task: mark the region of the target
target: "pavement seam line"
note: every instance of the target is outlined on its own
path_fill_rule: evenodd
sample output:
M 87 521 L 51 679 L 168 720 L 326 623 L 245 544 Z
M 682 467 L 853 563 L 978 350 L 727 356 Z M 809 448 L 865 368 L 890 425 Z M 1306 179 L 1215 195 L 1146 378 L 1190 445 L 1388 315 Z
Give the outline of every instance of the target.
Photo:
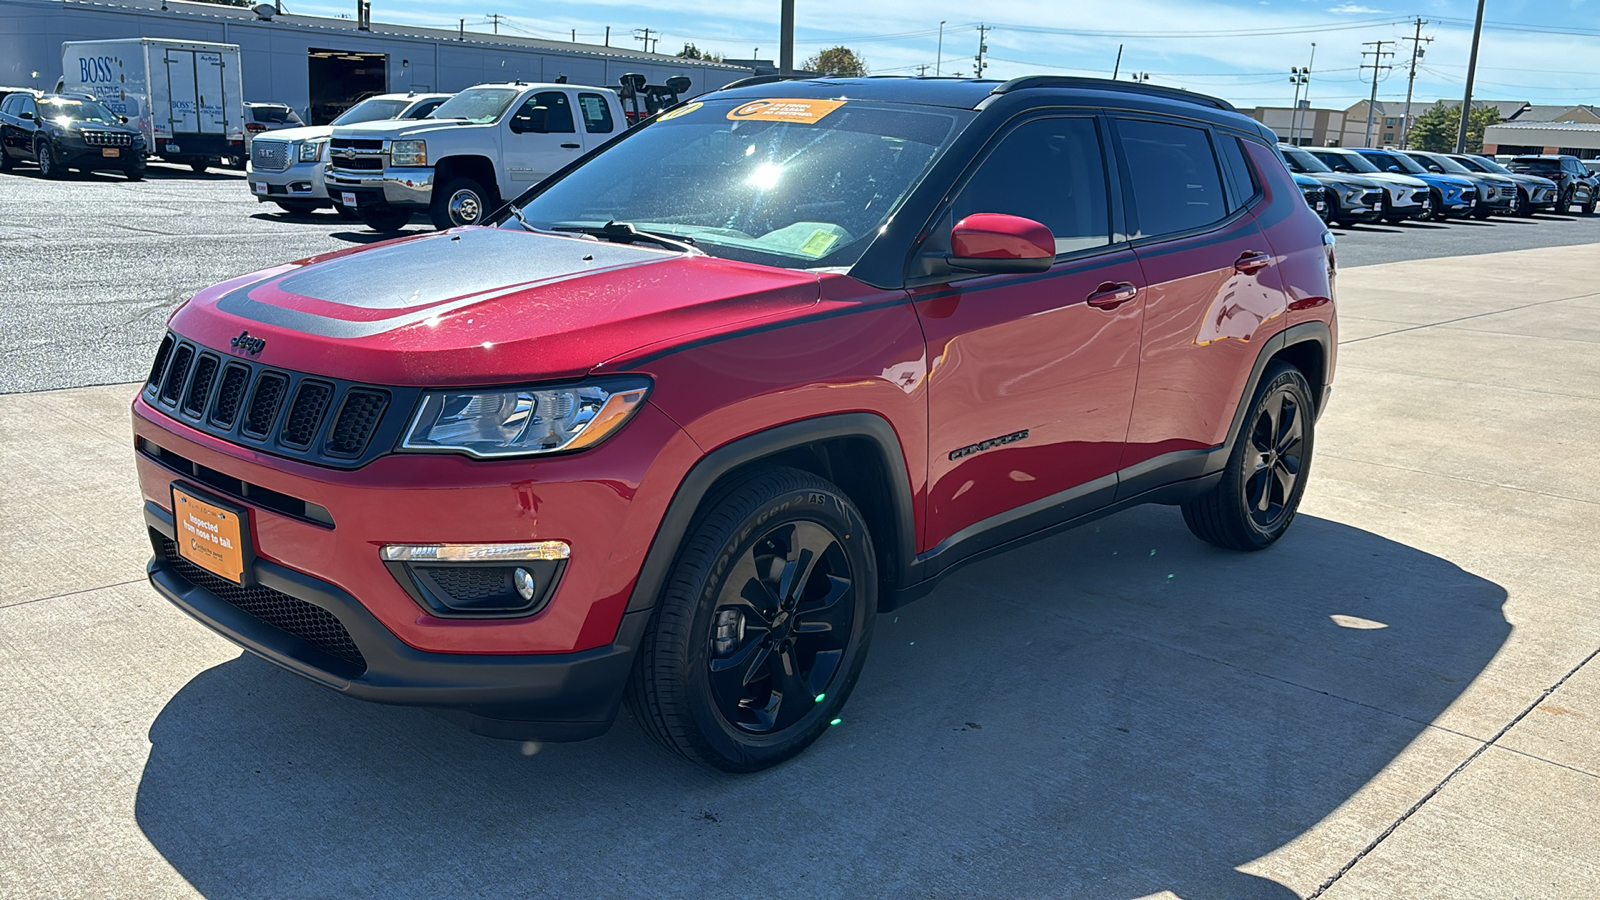
M 0 609 L 8 609 L 41 602 L 122 586 L 137 584 L 145 579 L 133 579 L 131 580 L 71 591 L 54 595 L 9 603 L 0 604 Z
M 1340 372 L 1352 370 L 1382 374 L 1401 375 L 1407 378 L 1418 378 L 1444 382 L 1448 384 L 1478 387 L 1509 391 L 1515 393 L 1529 393 L 1545 396 L 1553 396 L 1595 402 L 1600 402 L 1600 397 L 1502 384 L 1491 382 L 1469 380 L 1425 373 L 1407 372 L 1399 372 L 1394 369 L 1380 366 L 1364 366 L 1340 360 L 1339 365 Z M 1471 332 L 1477 334 L 1489 334 L 1486 332 Z
M 1329 453 L 1324 451 L 1323 456 L 1363 465 L 1369 465 L 1407 472 L 1460 481 L 1476 485 L 1493 487 L 1590 505 L 1600 505 L 1598 501 L 1547 492 L 1489 481 L 1473 479 L 1453 474 L 1420 469 Z
M 1583 294 L 1534 302 L 1527 304 L 1434 322 L 1417 325 L 1379 334 L 1339 341 L 1339 347 L 1382 337 L 1435 327 L 1446 326 L 1474 319 L 1533 308 L 1540 306 L 1599 296 L 1600 292 L 1592 292 Z
M 1530 759 L 1570 771 L 1591 778 L 1600 779 L 1600 773 L 1593 772 L 1531 753 L 1502 745 L 1496 745 L 1499 749 Z
M 1600 654 L 1600 648 L 1596 648 L 1554 683 L 1541 692 L 1539 696 L 1452 770 L 1437 784 L 1403 813 L 1354 857 L 1319 886 L 1306 900 L 1317 900 L 1342 877 L 1375 849 L 1425 804 L 1435 796 L 1460 773 L 1491 747 L 1496 746 L 1498 741 L 1579 671 Z

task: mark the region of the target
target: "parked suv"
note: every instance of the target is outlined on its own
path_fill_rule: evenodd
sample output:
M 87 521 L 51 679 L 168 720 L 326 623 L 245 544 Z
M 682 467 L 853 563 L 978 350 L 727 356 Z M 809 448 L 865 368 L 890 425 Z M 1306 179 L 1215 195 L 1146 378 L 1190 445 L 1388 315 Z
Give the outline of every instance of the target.
M 304 214 L 332 205 L 325 186 L 328 141 L 335 127 L 375 121 L 424 119 L 449 98 L 450 94 L 396 94 L 374 95 L 344 112 L 329 125 L 296 127 L 274 131 L 253 139 L 246 181 L 251 192 L 262 202 L 272 202 L 289 213 Z M 346 218 L 356 219 L 354 211 L 347 211 Z
M 1297 176 L 1312 178 L 1322 184 L 1327 208 L 1323 217 L 1327 221 L 1346 225 L 1378 221 L 1384 210 L 1384 187 L 1380 182 L 1354 174 L 1338 173 L 1316 157 L 1302 148 L 1286 144 L 1279 144 L 1278 148 L 1289 170 Z
M 1352 148 L 1352 152 L 1362 156 L 1382 171 L 1393 174 L 1401 174 L 1422 181 L 1430 187 L 1432 196 L 1432 219 L 1441 220 L 1452 217 L 1467 217 L 1475 214 L 1480 202 L 1477 188 L 1471 180 L 1461 177 L 1431 173 L 1419 163 L 1399 151 L 1368 148 Z
M 1366 157 L 1352 149 L 1340 148 L 1315 148 L 1306 151 L 1337 173 L 1365 178 L 1380 184 L 1385 192 L 1380 218 L 1393 225 L 1407 220 L 1431 218 L 1434 210 L 1434 200 L 1428 184 L 1411 176 L 1382 170 Z
M 1453 176 L 1470 181 L 1476 190 L 1478 202 L 1472 214 L 1475 218 L 1484 219 L 1496 214 L 1511 214 L 1515 206 L 1519 191 L 1517 183 L 1513 178 L 1493 173 L 1474 171 L 1447 154 L 1424 151 L 1397 151 L 1397 155 L 1405 155 L 1432 174 Z
M 1593 214 L 1597 200 L 1597 192 L 1588 170 L 1576 157 L 1564 155 L 1516 156 L 1506 166 L 1511 172 L 1548 178 L 1556 183 L 1558 189 L 1557 212 L 1570 212 L 1572 206 L 1577 205 L 1584 215 Z
M 481 85 L 464 90 L 437 108 L 426 122 L 374 122 L 334 128 L 325 179 L 332 201 L 342 210 L 353 210 L 368 226 L 379 232 L 398 232 L 416 213 L 426 213 L 437 229 L 476 223 L 509 199 L 592 150 L 628 127 L 617 95 L 609 89 L 565 84 L 518 83 Z
M 1511 180 L 1518 190 L 1510 208 L 1510 215 L 1527 216 L 1540 209 L 1553 209 L 1558 201 L 1559 193 L 1554 181 L 1536 176 L 1511 172 L 1497 161 L 1480 155 L 1460 154 L 1450 154 L 1449 157 L 1473 172 L 1500 175 Z
M 37 163 L 41 174 L 48 178 L 65 177 L 69 171 L 118 171 L 134 182 L 145 176 L 148 149 L 141 133 L 98 101 L 86 95 L 52 94 L 36 96 L 18 91 L 0 100 L 0 170 L 10 170 L 18 160 Z
M 760 770 L 799 752 L 836 722 L 863 666 L 876 615 L 924 594 L 960 564 L 1142 502 L 1177 504 L 1195 535 L 1222 548 L 1260 551 L 1285 535 L 1303 493 L 1334 367 L 1333 240 L 1274 153 L 1274 134 L 1225 103 L 1192 93 L 1095 79 L 1032 77 L 1005 82 L 909 78 L 751 80 L 669 109 L 519 198 L 488 226 L 422 234 L 267 269 L 204 289 L 175 312 L 132 412 L 154 587 L 180 608 L 262 658 L 356 698 L 434 708 L 490 736 L 565 741 L 608 729 L 625 697 L 651 735 L 687 757 L 730 771 Z

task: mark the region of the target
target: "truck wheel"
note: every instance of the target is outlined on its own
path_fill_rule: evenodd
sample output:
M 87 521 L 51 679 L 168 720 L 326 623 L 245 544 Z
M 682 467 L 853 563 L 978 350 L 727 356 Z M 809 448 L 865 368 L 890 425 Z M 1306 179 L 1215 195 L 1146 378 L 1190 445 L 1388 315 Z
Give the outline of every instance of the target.
M 375 231 L 382 233 L 397 233 L 411 220 L 411 214 L 409 210 L 386 207 L 358 207 L 356 212 L 362 222 Z
M 53 158 L 51 147 L 47 141 L 40 141 L 36 146 L 36 158 L 42 177 L 56 179 L 64 177 L 67 173 Z
M 1228 549 L 1247 551 L 1265 549 L 1281 537 L 1294 519 L 1306 482 L 1313 451 L 1315 414 L 1308 384 L 1299 369 L 1279 360 L 1268 367 L 1244 417 L 1220 481 L 1212 490 L 1182 506 L 1183 518 L 1194 535 L 1209 543 Z
M 429 213 L 434 227 L 440 230 L 462 226 L 479 224 L 488 213 L 493 201 L 488 191 L 475 180 L 467 177 L 454 178 L 442 188 L 434 191 Z
M 877 606 L 878 575 L 871 537 L 859 511 L 839 487 L 817 476 L 791 468 L 773 467 L 758 470 L 723 492 L 698 514 L 660 598 L 650 632 L 643 639 L 626 698 L 645 730 L 666 747 L 704 765 L 732 772 L 753 772 L 773 766 L 801 752 L 834 724 L 864 664 Z
M 192 170 L 197 174 L 203 174 L 207 171 L 209 164 L 207 160 L 203 159 L 198 159 L 190 162 L 189 164 Z
M 361 218 L 355 211 L 347 207 L 335 203 L 334 208 L 339 217 L 345 221 L 357 221 Z
M 316 204 L 304 201 L 274 201 L 283 211 L 292 215 L 304 216 L 312 214 L 316 208 Z
M 125 177 L 130 181 L 141 181 L 145 176 L 147 167 L 145 163 L 141 161 L 135 165 L 129 167 L 124 170 Z

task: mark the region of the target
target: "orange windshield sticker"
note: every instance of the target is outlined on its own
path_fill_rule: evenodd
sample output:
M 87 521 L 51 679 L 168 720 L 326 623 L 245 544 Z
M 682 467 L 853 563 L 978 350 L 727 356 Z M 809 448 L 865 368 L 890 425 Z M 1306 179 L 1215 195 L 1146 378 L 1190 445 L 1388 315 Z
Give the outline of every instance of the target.
M 814 124 L 846 103 L 842 100 L 767 99 L 748 102 L 734 109 L 727 114 L 729 120 L 749 120 L 772 121 Z

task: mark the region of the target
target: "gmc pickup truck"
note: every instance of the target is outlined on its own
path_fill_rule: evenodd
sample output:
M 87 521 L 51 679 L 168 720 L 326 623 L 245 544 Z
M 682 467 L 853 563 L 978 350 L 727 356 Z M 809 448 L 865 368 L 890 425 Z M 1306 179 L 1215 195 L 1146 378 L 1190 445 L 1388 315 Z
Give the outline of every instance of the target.
M 341 212 L 352 212 L 376 232 L 397 232 L 417 213 L 425 213 L 439 229 L 477 224 L 491 211 L 627 128 L 627 120 L 616 93 L 605 88 L 549 83 L 478 84 L 440 105 L 427 120 L 367 122 L 333 129 L 325 180 L 330 199 Z

